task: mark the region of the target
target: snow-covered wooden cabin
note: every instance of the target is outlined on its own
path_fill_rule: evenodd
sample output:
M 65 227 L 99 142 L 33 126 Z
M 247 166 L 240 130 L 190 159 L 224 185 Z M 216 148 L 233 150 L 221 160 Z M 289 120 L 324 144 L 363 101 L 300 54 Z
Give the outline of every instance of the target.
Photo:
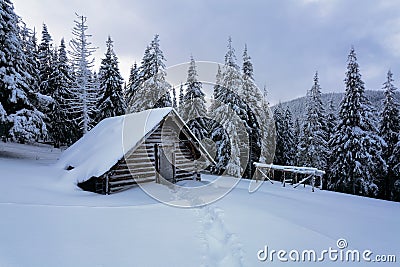
M 59 161 L 63 169 L 68 172 L 67 176 L 76 179 L 78 186 L 84 190 L 104 194 L 109 194 L 126 189 L 143 182 L 157 182 L 168 181 L 172 183 L 187 179 L 200 179 L 198 171 L 214 163 L 214 161 L 173 108 L 161 108 L 105 119 L 64 152 Z

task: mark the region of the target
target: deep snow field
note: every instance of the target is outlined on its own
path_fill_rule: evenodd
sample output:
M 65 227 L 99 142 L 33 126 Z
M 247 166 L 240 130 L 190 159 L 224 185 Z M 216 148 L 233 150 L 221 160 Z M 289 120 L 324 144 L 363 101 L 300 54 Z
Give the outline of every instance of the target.
M 400 203 L 384 201 L 318 190 L 312 193 L 310 188 L 301 186 L 295 189 L 290 186 L 283 187 L 277 181 L 273 184 L 266 182 L 254 193 L 248 193 L 249 181 L 241 180 L 235 188 L 223 198 L 209 205 L 197 208 L 179 208 L 160 203 L 149 196 L 139 187 L 115 194 L 106 196 L 82 191 L 74 185 L 75 181 L 65 181 L 64 175 L 65 171 L 55 164 L 61 151 L 44 145 L 33 146 L 5 143 L 0 143 L 0 266 L 143 266 L 313 266 L 311 262 L 280 262 L 275 254 L 273 260 L 259 261 L 256 255 L 267 245 L 269 250 L 314 250 L 318 252 L 332 248 L 338 250 L 337 239 L 345 239 L 348 245 L 344 250 L 372 250 L 371 259 L 376 255 L 396 255 L 397 263 L 352 262 L 332 261 L 326 256 L 325 261 L 314 263 L 320 266 L 398 266 L 400 259 Z M 165 186 L 151 183 L 145 186 L 155 190 L 164 190 Z M 203 180 L 212 180 L 216 177 L 204 176 Z M 190 181 L 182 185 L 194 186 Z

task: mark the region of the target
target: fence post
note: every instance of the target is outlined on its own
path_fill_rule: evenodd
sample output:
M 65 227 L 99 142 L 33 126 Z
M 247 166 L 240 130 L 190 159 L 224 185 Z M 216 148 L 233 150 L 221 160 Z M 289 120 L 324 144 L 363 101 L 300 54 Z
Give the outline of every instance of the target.
M 259 177 L 259 173 L 257 165 L 255 168 L 255 177 L 256 183 L 258 183 Z
M 283 172 L 283 173 L 283 187 L 285 187 L 286 182 L 285 179 L 286 181 L 285 172 Z
M 312 192 L 314 192 L 315 176 L 313 174 L 312 179 L 311 183 L 312 181 Z

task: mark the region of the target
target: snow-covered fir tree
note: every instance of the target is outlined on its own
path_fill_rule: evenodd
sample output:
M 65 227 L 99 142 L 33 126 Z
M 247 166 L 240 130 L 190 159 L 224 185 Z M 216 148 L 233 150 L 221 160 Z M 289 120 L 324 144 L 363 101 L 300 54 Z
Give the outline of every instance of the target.
M 242 84 L 241 91 L 239 92 L 242 99 L 245 103 L 246 113 L 246 124 L 249 126 L 247 130 L 249 143 L 249 161 L 245 171 L 246 177 L 251 178 L 255 170 L 253 163 L 258 161 L 265 162 L 267 157 L 266 155 L 268 151 L 267 143 L 268 139 L 268 128 L 267 124 L 268 120 L 268 107 L 264 110 L 263 105 L 266 100 L 263 99 L 263 94 L 256 85 L 254 81 L 253 65 L 251 61 L 251 58 L 248 54 L 247 45 L 245 45 L 243 55 L 242 78 Z
M 146 48 L 140 68 L 139 79 L 139 86 L 135 91 L 133 99 L 131 103 L 129 103 L 129 112 L 137 112 L 153 108 L 158 108 L 172 106 L 171 96 L 170 96 L 169 92 L 173 87 L 166 81 L 165 60 L 163 53 L 160 48 L 159 36 L 156 34 L 150 45 Z
M 133 101 L 135 92 L 138 88 L 140 79 L 139 78 L 139 69 L 136 62 L 133 63 L 135 64 L 131 67 L 127 87 L 125 91 L 125 103 L 128 105 Z
M 50 136 L 53 141 L 55 147 L 59 147 L 62 145 L 68 145 L 76 141 L 79 137 L 77 126 L 72 119 L 72 114 L 68 114 L 69 106 L 69 102 L 73 97 L 71 90 L 73 83 L 72 71 L 68 63 L 68 59 L 64 39 L 62 38 L 58 52 L 54 51 L 54 55 L 58 55 L 58 57 L 54 58 L 55 66 L 50 77 L 51 84 L 53 84 L 55 89 L 53 93 L 53 97 L 54 103 L 50 112 L 49 111 L 50 125 Z
M 173 94 L 172 99 L 172 107 L 177 110 L 178 106 L 177 102 L 176 89 L 174 86 L 172 89 L 172 96 Z
M 40 78 L 40 63 L 38 57 L 38 50 L 36 37 L 36 33 L 31 31 L 30 29 L 26 27 L 25 23 L 21 20 L 21 30 L 22 48 L 25 55 L 25 59 L 26 69 L 30 77 L 26 84 L 29 84 L 30 91 L 34 92 L 35 96 L 32 99 L 32 104 L 41 112 L 45 115 L 44 120 L 46 124 L 48 131 L 51 131 L 50 126 L 50 119 L 48 115 L 51 110 L 54 101 L 51 95 L 46 95 L 41 93 L 40 90 L 41 79 Z M 54 70 L 54 62 L 53 58 L 57 58 L 57 55 L 50 51 L 49 54 L 49 66 L 47 70 L 50 75 L 47 76 L 47 80 L 45 83 L 50 92 L 54 91 L 54 86 L 51 82 L 51 74 Z
M 399 138 L 400 132 L 400 119 L 399 106 L 394 97 L 396 89 L 393 83 L 394 82 L 392 73 L 389 69 L 385 83 L 383 84 L 383 88 L 385 96 L 383 103 L 383 109 L 381 113 L 380 128 L 380 135 L 385 141 L 387 145 L 384 149 L 384 158 L 387 164 L 388 170 L 387 174 L 380 183 L 381 195 L 384 199 L 391 199 L 395 181 L 400 178 L 400 176 L 395 175 L 394 171 L 394 166 L 399 163 L 399 157 L 395 155 L 394 151 L 397 144 L 400 140 Z
M 295 139 L 294 137 L 294 139 L 296 155 L 294 165 L 299 166 L 301 166 L 300 165 L 302 161 L 302 156 L 300 152 L 300 143 L 302 139 L 301 140 L 302 133 L 302 129 L 301 131 L 302 126 L 300 122 L 299 118 L 296 118 L 294 122 L 294 127 L 293 131 Z
M 270 105 L 267 99 L 267 89 L 264 85 L 263 93 L 263 97 L 261 105 L 261 120 L 266 120 L 262 122 L 260 128 L 262 136 L 260 162 L 272 163 L 274 159 L 276 140 L 275 122 L 274 121 L 273 114 L 270 108 Z
M 191 130 L 200 141 L 208 136 L 207 123 L 207 110 L 205 104 L 205 95 L 202 89 L 202 83 L 198 81 L 197 77 L 197 73 L 195 60 L 191 57 L 186 84 L 186 93 L 183 98 L 183 103 L 181 103 L 180 114 Z
M 274 164 L 281 165 L 286 165 L 285 158 L 285 147 L 284 142 L 285 142 L 284 138 L 285 132 L 285 116 L 283 108 L 281 103 L 280 102 L 274 110 L 273 115 L 273 116 L 275 124 L 276 136 L 276 145 L 274 159 Z
M 328 168 L 328 164 L 329 160 L 329 156 L 332 152 L 334 148 L 330 146 L 333 144 L 330 141 L 333 137 L 334 136 L 337 123 L 337 118 L 336 114 L 337 114 L 332 98 L 329 102 L 329 107 L 327 111 L 326 122 L 327 145 L 328 155 L 327 153 L 326 162 Z M 328 178 L 325 174 L 322 178 L 322 184 L 321 188 L 324 190 L 328 189 Z
M 213 87 L 213 98 L 214 100 L 218 98 L 220 94 L 221 90 L 222 74 L 221 66 L 219 64 L 218 66 L 216 76 L 216 81 Z M 214 101 L 211 106 L 211 109 L 213 109 L 213 105 L 215 105 L 218 103 Z
M 50 76 L 53 71 L 53 48 L 51 35 L 48 33 L 47 25 L 43 23 L 42 34 L 42 38 L 40 43 L 38 47 L 39 75 L 40 87 L 40 93 L 45 95 L 52 96 L 54 88 L 49 85 Z
M 92 57 L 92 53 L 96 50 L 87 39 L 92 36 L 86 33 L 88 28 L 87 23 L 87 18 L 83 16 L 76 14 L 77 18 L 78 19 L 74 20 L 75 25 L 72 32 L 73 38 L 70 42 L 70 48 L 71 62 L 73 67 L 74 79 L 74 84 L 71 90 L 73 94 L 73 98 L 69 105 L 71 105 L 70 112 L 74 114 L 74 118 L 79 127 L 81 134 L 85 134 L 92 128 L 94 114 L 96 114 L 96 106 L 98 93 L 91 82 L 90 78 L 92 74 L 92 70 L 94 60 Z
M 0 85 L 0 127 L 5 135 L 15 141 L 22 142 L 31 142 L 39 140 L 47 135 L 47 129 L 43 120 L 45 116 L 34 105 L 37 101 L 37 97 L 34 91 L 30 87 L 29 83 L 32 78 L 29 73 L 26 55 L 23 48 L 23 42 L 21 36 L 21 31 L 19 25 L 19 17 L 15 14 L 13 4 L 8 0 L 0 0 Z
M 22 49 L 25 56 L 25 62 L 26 70 L 30 77 L 26 82 L 29 86 L 30 91 L 34 93 L 36 97 L 32 97 L 31 103 L 41 112 L 45 115 L 44 119 L 48 131 L 51 131 L 50 126 L 50 119 L 48 115 L 51 110 L 54 101 L 51 96 L 42 94 L 39 87 L 40 82 L 40 66 L 38 58 L 38 52 L 36 42 L 35 32 L 33 32 L 28 28 L 26 27 L 25 23 L 21 20 L 21 29 Z M 58 56 L 50 52 L 49 66 L 48 70 L 50 74 L 54 69 L 53 58 Z M 48 75 L 46 85 L 50 88 L 54 88 L 54 85 L 51 84 L 50 76 Z
M 106 43 L 107 49 L 105 54 L 105 58 L 102 59 L 99 73 L 100 91 L 102 94 L 100 97 L 97 107 L 98 112 L 96 118 L 98 122 L 105 118 L 110 117 L 122 115 L 125 113 L 125 104 L 123 96 L 123 89 L 122 91 L 123 80 L 118 67 L 118 59 L 113 49 L 113 42 L 109 36 Z
M 93 88 L 97 93 L 97 99 L 99 100 L 104 93 L 105 92 L 100 89 L 100 79 L 99 75 L 95 70 L 90 77 L 90 79 L 89 79 L 91 83 Z
M 276 134 L 276 147 L 275 151 L 274 164 L 281 165 L 293 165 L 296 161 L 296 147 L 295 142 L 294 129 L 292 115 L 289 108 L 283 109 L 282 105 L 280 102 L 275 109 L 273 115 L 275 124 Z
M 394 148 L 393 153 L 389 158 L 389 162 L 393 162 L 394 163 L 393 172 L 394 177 L 390 180 L 394 181 L 390 191 L 391 191 L 391 199 L 395 201 L 400 201 L 400 141 L 399 141 Z
M 309 128 L 304 125 L 299 123 L 299 127 L 301 127 L 299 132 L 299 136 L 297 138 L 298 144 L 297 142 L 296 151 L 296 160 L 297 166 L 301 166 L 306 165 L 307 159 L 307 151 L 308 153 L 307 145 L 309 142 L 309 138 L 311 135 L 310 131 L 309 133 Z
M 292 115 L 288 107 L 287 107 L 284 114 L 284 118 L 283 125 L 284 125 L 283 132 L 283 148 L 284 152 L 283 159 L 284 165 L 294 165 L 296 157 L 296 146 L 295 142 L 294 129 Z
M 5 139 L 8 133 L 7 134 L 8 129 L 6 128 L 8 123 L 7 114 L 0 101 L 0 139 L 1 137 L 2 141 L 5 141 Z
M 183 105 L 184 94 L 185 96 L 184 91 L 183 83 L 180 84 L 179 97 L 179 112 L 181 108 L 182 103 Z
M 214 87 L 218 91 L 214 91 L 214 101 L 211 112 L 211 117 L 223 127 L 230 139 L 230 154 L 217 153 L 217 162 L 223 163 L 227 162 L 226 169 L 226 174 L 238 177 L 242 174 L 243 168 L 240 161 L 243 151 L 248 151 L 248 139 L 244 138 L 243 134 L 246 134 L 248 129 L 247 125 L 243 123 L 247 121 L 247 110 L 244 101 L 240 99 L 238 95 L 241 89 L 242 83 L 242 79 L 239 67 L 236 62 L 236 58 L 231 39 L 230 37 L 228 40 L 228 50 L 225 56 L 225 63 L 223 69 L 222 76 L 218 82 L 221 86 Z M 222 137 L 215 136 L 224 132 L 218 127 L 213 127 L 212 134 L 213 139 L 223 140 Z M 221 147 L 217 147 L 218 152 L 225 149 Z M 225 143 L 219 143 L 219 145 L 225 146 Z
M 314 167 L 324 171 L 326 167 L 326 160 L 328 153 L 326 125 L 326 119 L 325 110 L 321 98 L 321 90 L 319 82 L 318 73 L 316 72 L 313 79 L 314 83 L 310 90 L 307 92 L 306 117 L 302 127 L 304 128 L 300 146 L 302 150 L 302 160 L 299 165 Z
M 30 85 L 30 89 L 34 92 L 39 92 L 39 80 L 40 82 L 39 73 L 39 68 L 38 55 L 37 46 L 36 33 L 27 27 L 25 23 L 21 22 L 22 26 L 21 31 L 22 44 L 22 48 L 24 52 L 26 58 L 27 70 L 31 77 L 28 83 Z
M 329 103 L 329 107 L 327 112 L 326 121 L 327 139 L 329 144 L 329 141 L 332 137 L 333 137 L 336 125 L 337 125 L 337 118 L 336 113 L 337 115 L 336 109 L 334 105 L 333 100 L 330 100 Z M 331 149 L 327 143 L 328 147 L 328 150 L 331 151 Z
M 345 82 L 346 90 L 344 99 L 342 100 L 340 108 L 338 125 L 335 129 L 335 133 L 330 142 L 333 149 L 331 153 L 328 170 L 329 188 L 337 191 L 369 196 L 377 196 L 378 190 L 376 183 L 381 175 L 384 175 L 386 171 L 386 165 L 382 157 L 382 149 L 385 145 L 383 139 L 379 137 L 373 110 L 368 100 L 365 96 L 364 82 L 362 81 L 356 54 L 352 47 L 349 55 Z
M 211 139 L 215 144 L 215 148 L 209 150 L 215 151 L 215 157 L 216 165 L 213 167 L 212 172 L 219 175 L 224 173 L 229 160 L 229 156 L 231 152 L 231 146 L 228 133 L 220 122 L 213 117 L 215 113 L 214 112 L 220 105 L 218 100 L 220 96 L 221 87 L 222 73 L 220 66 L 218 66 L 218 70 L 216 76 L 216 80 L 215 84 L 213 88 L 213 100 L 210 107 L 210 113 L 212 118 L 209 124 L 210 126 L 210 135 Z M 182 85 L 181 90 L 183 93 Z

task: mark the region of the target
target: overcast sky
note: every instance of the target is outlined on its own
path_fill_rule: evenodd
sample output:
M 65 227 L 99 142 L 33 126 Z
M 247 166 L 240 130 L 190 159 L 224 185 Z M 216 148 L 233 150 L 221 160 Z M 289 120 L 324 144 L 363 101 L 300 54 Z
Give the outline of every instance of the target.
M 88 33 L 92 34 L 92 43 L 99 48 L 95 55 L 98 65 L 105 51 L 105 42 L 109 34 L 113 38 L 123 77 L 127 80 L 130 67 L 134 61 L 140 62 L 145 48 L 156 33 L 160 35 L 161 47 L 167 60 L 167 66 L 187 62 L 192 54 L 196 60 L 223 62 L 227 43 L 228 36 L 232 36 L 233 44 L 240 65 L 245 42 L 254 63 L 256 83 L 262 88 L 266 83 L 269 93 L 268 99 L 272 104 L 305 95 L 311 86 L 314 73 L 318 70 L 323 92 L 344 92 L 343 80 L 346 69 L 346 61 L 351 45 L 355 46 L 361 70 L 367 89 L 381 89 L 388 68 L 393 70 L 396 86 L 400 84 L 400 1 L 396 0 L 369 1 L 347 0 L 274 0 L 191 0 L 113 0 L 12 0 L 16 11 L 31 28 L 35 27 L 40 32 L 44 22 L 57 46 L 62 36 L 69 42 L 76 12 L 88 17 Z

